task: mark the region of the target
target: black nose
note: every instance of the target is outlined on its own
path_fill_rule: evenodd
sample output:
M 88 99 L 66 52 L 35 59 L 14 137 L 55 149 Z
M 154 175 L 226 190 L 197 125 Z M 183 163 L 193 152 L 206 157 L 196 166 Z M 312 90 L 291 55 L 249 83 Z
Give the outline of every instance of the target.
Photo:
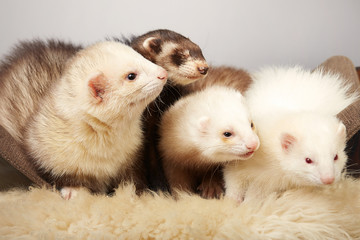
M 199 72 L 203 75 L 206 75 L 208 71 L 209 68 L 207 67 L 202 66 L 204 67 L 198 67 Z

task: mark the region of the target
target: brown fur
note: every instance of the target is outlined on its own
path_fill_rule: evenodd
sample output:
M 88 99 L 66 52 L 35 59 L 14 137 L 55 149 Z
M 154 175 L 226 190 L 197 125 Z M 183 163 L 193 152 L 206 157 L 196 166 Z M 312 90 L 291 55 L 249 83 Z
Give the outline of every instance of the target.
M 190 193 L 196 193 L 200 194 L 203 198 L 212 198 L 216 197 L 219 198 L 224 191 L 224 182 L 222 179 L 222 166 L 219 164 L 213 164 L 206 162 L 195 161 L 197 160 L 195 156 L 199 156 L 200 154 L 197 149 L 189 149 L 187 156 L 182 156 L 181 160 L 176 158 L 172 159 L 163 159 L 163 165 L 165 173 L 166 178 L 170 187 L 170 191 L 172 195 L 177 196 L 176 191 L 181 190 Z
M 202 90 L 210 86 L 218 85 L 222 86 L 226 86 L 232 88 L 234 88 L 242 93 L 246 91 L 252 82 L 252 79 L 249 73 L 245 70 L 237 68 L 226 66 L 211 66 L 208 72 L 208 74 L 205 78 L 188 85 L 185 89 L 189 92 L 192 92 Z
M 36 112 L 42 99 L 48 92 L 49 87 L 61 76 L 64 70 L 66 61 L 76 53 L 81 47 L 59 41 L 51 40 L 45 42 L 38 40 L 30 42 L 22 42 L 15 48 L 11 55 L 7 56 L 0 67 L 0 97 L 1 101 L 0 110 L 0 123 L 6 126 L 7 131 L 21 144 L 23 131 L 31 115 Z M 27 82 L 27 79 L 35 78 L 39 80 Z

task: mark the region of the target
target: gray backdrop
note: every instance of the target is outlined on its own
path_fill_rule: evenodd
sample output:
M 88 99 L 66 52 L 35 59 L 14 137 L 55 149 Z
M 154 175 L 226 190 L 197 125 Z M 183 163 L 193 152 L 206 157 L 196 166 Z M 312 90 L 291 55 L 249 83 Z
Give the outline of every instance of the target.
M 58 38 L 76 43 L 89 44 L 109 36 L 117 36 L 135 34 L 141 34 L 157 28 L 167 28 L 178 32 L 190 38 L 200 46 L 209 63 L 216 65 L 229 65 L 250 70 L 255 70 L 265 65 L 290 65 L 299 64 L 309 68 L 314 67 L 329 57 L 335 55 L 344 55 L 350 58 L 356 66 L 360 66 L 360 0 L 237 0 L 223 0 L 219 1 L 203 0 L 183 0 L 179 1 L 161 0 L 123 1 L 117 0 L 0 0 L 0 57 L 4 56 L 17 41 L 35 38 Z

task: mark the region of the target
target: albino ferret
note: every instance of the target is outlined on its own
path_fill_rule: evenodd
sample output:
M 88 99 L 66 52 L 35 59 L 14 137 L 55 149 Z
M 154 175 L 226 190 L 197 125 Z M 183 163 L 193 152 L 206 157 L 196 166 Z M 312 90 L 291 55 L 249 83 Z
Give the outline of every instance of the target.
M 221 182 L 219 179 L 211 179 L 213 172 L 223 164 L 227 162 L 250 159 L 259 146 L 259 140 L 255 132 L 255 129 L 244 99 L 240 92 L 230 88 L 214 86 L 187 96 L 178 101 L 164 113 L 160 123 L 159 132 L 160 136 L 159 145 L 159 149 L 163 162 L 165 174 L 170 186 L 171 194 L 176 189 L 192 192 L 200 190 L 200 194 L 206 197 L 211 197 L 218 196 L 222 193 Z
M 335 116 L 354 101 L 358 96 L 348 93 L 349 86 L 343 86 L 344 81 L 338 76 L 324 72 L 320 69 L 313 72 L 307 71 L 299 67 L 285 68 L 272 67 L 263 70 L 253 75 L 253 83 L 245 94 L 251 114 L 256 125 L 261 144 L 259 149 L 249 161 L 239 161 L 227 164 L 224 169 L 225 186 L 226 190 L 225 195 L 240 201 L 263 197 L 273 192 L 280 192 L 291 188 L 312 185 L 320 185 L 331 184 L 339 180 L 342 174 L 347 158 L 344 151 L 346 143 L 346 128 Z
M 70 198 L 72 193 L 71 187 L 86 187 L 94 192 L 106 192 L 118 182 L 126 173 L 131 166 L 142 142 L 141 117 L 146 106 L 158 96 L 166 82 L 167 72 L 162 68 L 150 62 L 128 46 L 120 43 L 107 41 L 95 44 L 77 52 L 74 56 L 69 59 L 60 74 L 52 75 L 51 68 L 46 68 L 47 65 L 56 65 L 56 58 L 51 57 L 54 51 L 44 51 L 41 56 L 35 49 L 46 49 L 48 43 L 36 42 L 37 46 L 27 47 L 25 52 L 21 46 L 16 50 L 0 70 L 1 82 L 0 97 L 1 101 L 0 114 L 1 124 L 18 140 L 23 144 L 27 152 L 34 160 L 44 179 L 60 188 L 70 187 L 68 191 L 62 191 L 64 198 Z M 50 60 L 55 62 L 46 64 Z M 26 56 L 22 59 L 22 53 Z

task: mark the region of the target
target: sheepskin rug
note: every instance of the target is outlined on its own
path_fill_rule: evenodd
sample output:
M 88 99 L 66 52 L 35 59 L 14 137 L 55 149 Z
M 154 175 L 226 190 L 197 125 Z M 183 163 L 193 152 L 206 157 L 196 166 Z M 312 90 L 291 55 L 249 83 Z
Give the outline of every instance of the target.
M 334 185 L 318 188 L 305 188 L 287 191 L 280 196 L 272 195 L 263 200 L 242 203 L 240 205 L 229 199 L 220 199 L 206 200 L 194 195 L 181 194 L 178 200 L 174 200 L 170 196 L 147 193 L 139 197 L 135 194 L 133 185 L 122 186 L 118 188 L 114 196 L 110 197 L 99 195 L 92 195 L 85 191 L 80 191 L 76 197 L 68 201 L 61 198 L 58 192 L 44 189 L 32 188 L 28 191 L 16 190 L 0 193 L 0 239 L 155 239 L 294 239 L 360 239 L 360 181 L 352 179 L 346 179 Z

